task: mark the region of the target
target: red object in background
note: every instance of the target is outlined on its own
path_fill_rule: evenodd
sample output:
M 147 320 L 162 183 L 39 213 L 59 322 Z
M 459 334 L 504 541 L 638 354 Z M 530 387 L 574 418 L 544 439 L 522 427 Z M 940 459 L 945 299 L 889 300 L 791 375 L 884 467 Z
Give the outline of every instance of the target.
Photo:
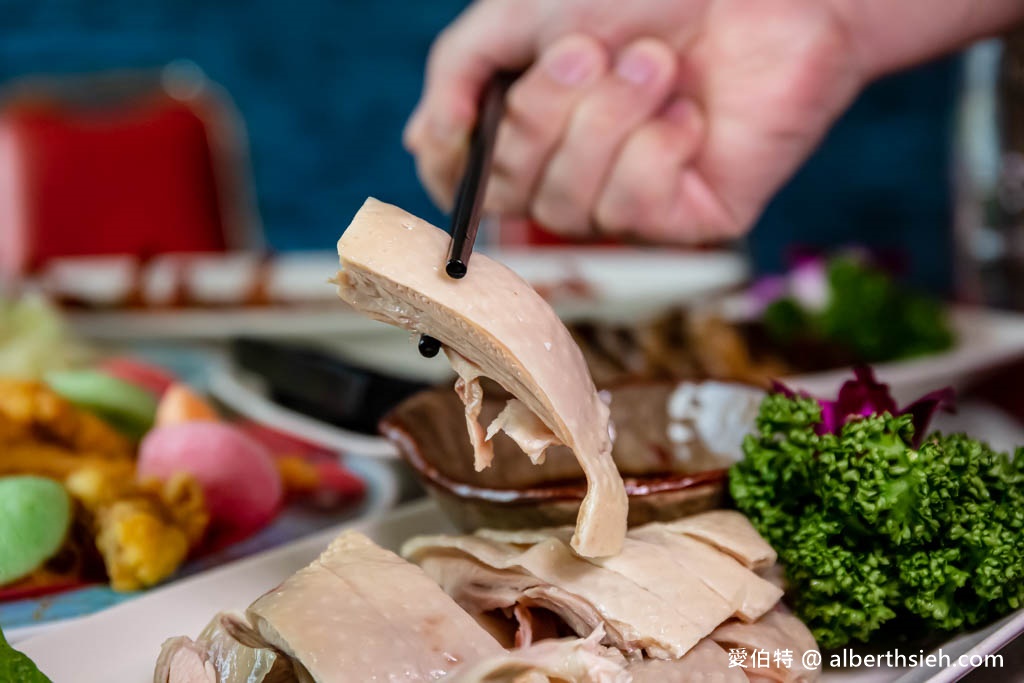
M 120 254 L 152 255 L 164 252 L 219 252 L 226 248 L 213 160 L 204 121 L 185 103 L 166 96 L 156 96 L 115 111 L 78 111 L 66 109 L 53 102 L 7 106 L 0 121 L 0 268 L 15 275 L 35 270 L 54 257 Z
M 93 585 L 99 585 L 97 581 L 70 580 L 58 580 L 51 583 L 46 582 L 38 583 L 29 582 L 24 584 L 20 583 L 0 588 L 0 603 L 36 598 L 79 589 Z
M 173 384 L 177 381 L 173 375 L 162 368 L 140 360 L 125 356 L 117 356 L 104 361 L 99 365 L 102 371 L 117 378 L 140 387 L 150 392 L 158 398 Z
M 316 445 L 258 423 L 246 420 L 235 422 L 236 427 L 264 445 L 274 457 L 293 456 L 302 457 L 316 468 L 320 481 L 320 487 L 326 496 L 341 501 L 352 501 L 361 499 L 365 495 L 366 487 L 364 482 L 344 467 L 338 460 L 338 455 Z
M 130 256 L 143 260 L 164 253 L 217 253 L 232 249 L 260 249 L 259 222 L 249 182 L 247 149 L 241 121 L 228 95 L 194 66 L 170 66 L 158 72 L 114 72 L 44 79 L 30 78 L 8 87 L 0 108 L 0 282 L 40 273 L 54 260 Z
M 503 246 L 535 246 L 544 247 L 577 245 L 618 247 L 624 245 L 624 241 L 605 237 L 573 240 L 558 235 L 550 231 L 533 221 L 521 219 L 502 219 L 499 226 L 499 243 Z

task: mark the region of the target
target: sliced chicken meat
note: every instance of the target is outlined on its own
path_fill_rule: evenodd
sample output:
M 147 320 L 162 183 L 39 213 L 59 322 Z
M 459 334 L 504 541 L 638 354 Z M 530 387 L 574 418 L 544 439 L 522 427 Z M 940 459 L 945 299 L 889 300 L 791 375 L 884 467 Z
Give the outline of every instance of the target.
M 538 586 L 540 582 L 537 578 L 524 572 L 509 571 L 495 568 L 477 561 L 468 555 L 439 553 L 420 558 L 419 563 L 426 574 L 433 580 L 465 610 L 474 615 L 514 606 L 528 589 Z
M 818 675 L 802 667 L 800 657 L 816 645 L 807 628 L 778 604 L 783 590 L 737 560 L 763 567 L 768 555 L 747 519 L 713 512 L 707 525 L 697 515 L 683 524 L 651 524 L 628 531 L 621 554 L 610 558 L 579 558 L 565 545 L 571 530 L 564 528 L 522 531 L 481 530 L 472 535 L 418 537 L 407 542 L 403 552 L 416 561 L 469 612 L 494 614 L 505 620 L 506 643 L 515 635 L 516 645 L 537 645 L 538 634 L 564 634 L 566 627 L 581 638 L 603 631 L 602 644 L 618 649 L 627 658 L 629 679 L 637 683 L 722 681 L 740 683 L 748 680 L 811 681 Z M 732 648 L 770 652 L 772 659 L 762 666 L 752 656 L 742 663 L 730 661 L 726 651 Z M 781 665 L 774 659 L 776 651 L 792 653 L 792 661 Z M 723 527 L 735 535 L 730 543 L 720 537 Z M 672 529 L 694 530 L 693 536 Z M 494 680 L 535 680 L 527 677 Z M 553 616 L 565 623 L 551 622 Z
M 675 525 L 654 524 L 629 531 L 622 554 L 609 558 L 582 558 L 569 548 L 570 528 L 553 529 L 545 536 L 535 532 L 485 532 L 461 536 L 424 536 L 408 540 L 402 551 L 421 565 L 410 564 L 357 532 L 342 532 L 319 558 L 251 605 L 244 616 L 219 614 L 196 639 L 174 638 L 163 645 L 154 676 L 155 683 L 336 683 L 357 680 L 474 683 L 682 683 L 712 680 L 733 683 L 745 680 L 799 682 L 815 680 L 820 672 L 803 668 L 802 654 L 817 647 L 808 629 L 776 601 L 781 591 L 714 544 L 671 530 Z M 737 663 L 725 654 L 732 648 L 772 653 L 771 659 L 749 657 Z M 744 551 L 732 550 L 756 564 L 764 554 L 749 537 Z M 735 517 L 724 522 L 746 536 Z M 779 662 L 775 652 L 792 653 L 791 661 Z M 720 515 L 707 528 L 722 529 Z M 703 528 L 696 517 L 687 527 Z
M 803 656 L 805 652 L 818 649 L 816 642 L 806 625 L 781 605 L 754 623 L 727 622 L 710 635 L 710 639 L 727 649 L 734 648 L 740 649 L 748 654 L 742 665 L 751 678 L 756 677 L 787 683 L 804 683 L 817 680 L 820 676 L 820 668 L 813 669 L 805 666 Z M 776 652 L 789 654 L 791 658 L 775 657 Z M 766 654 L 752 657 L 755 653 Z
M 478 536 L 434 536 L 411 539 L 403 548 L 403 555 L 420 563 L 437 551 L 448 556 L 453 551 L 463 552 L 472 560 L 496 569 L 530 574 L 538 580 L 537 585 L 524 591 L 521 598 L 558 614 L 580 635 L 586 635 L 598 624 L 603 624 L 609 643 L 628 653 L 645 651 L 653 657 L 668 658 L 680 657 L 732 612 L 719 597 L 684 572 L 678 565 L 664 562 L 657 568 L 664 571 L 657 578 L 672 582 L 663 590 L 672 592 L 682 581 L 697 589 L 702 596 L 716 602 L 721 616 L 716 620 L 707 620 L 703 616 L 691 617 L 684 604 L 667 602 L 663 592 L 656 593 L 644 587 L 657 583 L 642 576 L 635 578 L 580 558 L 561 539 L 549 538 L 525 549 Z M 632 567 L 627 552 L 606 561 Z M 457 575 L 434 577 L 451 591 Z M 498 606 L 491 600 L 480 607 L 487 609 Z M 675 576 L 667 576 L 668 564 L 675 572 Z M 475 590 L 486 594 L 486 587 L 474 586 Z M 459 595 L 466 595 L 466 589 L 455 588 Z M 511 597 L 502 585 L 505 599 Z
M 299 571 L 275 590 L 256 601 L 248 610 L 248 617 L 263 639 L 306 667 L 313 681 L 324 683 L 352 680 L 354 674 L 363 680 L 428 681 L 439 679 L 459 664 L 502 653 L 505 649 L 419 569 L 354 532 L 345 532 L 311 565 Z
M 715 625 L 732 615 L 746 621 L 754 621 L 773 607 L 784 593 L 781 589 L 742 564 L 733 555 L 720 551 L 717 546 L 671 530 L 683 525 L 681 521 L 674 524 L 650 524 L 629 530 L 623 553 L 613 558 L 596 559 L 596 563 L 624 574 L 657 591 L 680 590 L 692 601 L 700 600 L 704 591 L 679 584 L 670 589 L 653 578 L 654 565 L 648 568 L 639 565 L 652 553 L 662 559 L 667 558 L 679 565 L 687 572 L 681 581 L 692 584 L 694 576 L 729 605 L 729 611 L 722 617 L 720 601 L 704 602 L 710 609 L 698 610 L 696 603 L 691 603 L 694 611 L 718 619 Z M 518 546 L 533 545 L 548 538 L 568 539 L 572 530 L 564 527 L 532 530 L 504 530 L 482 529 L 475 532 L 475 536 Z M 747 559 L 756 564 L 763 564 L 766 553 L 763 542 L 745 517 L 734 518 L 730 514 L 727 518 L 731 533 L 737 534 L 746 548 Z M 711 528 L 722 526 L 720 513 L 716 511 L 697 515 L 688 521 L 685 528 L 700 529 L 705 527 L 699 518 L 709 514 L 712 521 L 707 526 Z
M 695 574 L 673 559 L 673 553 L 661 547 L 627 537 L 621 554 L 611 558 L 604 558 L 593 562 L 626 578 L 674 608 L 703 636 L 707 634 L 732 615 L 733 609 L 729 602 L 710 588 Z
M 518 530 L 492 529 L 479 529 L 474 532 L 475 536 L 503 543 L 520 546 L 531 546 L 550 538 L 556 538 L 568 542 L 573 532 L 572 528 L 562 527 L 545 528 Z
M 776 606 L 784 591 L 745 565 L 764 567 L 775 555 L 744 516 L 727 511 L 712 511 L 667 524 L 650 524 L 628 531 L 621 554 L 604 558 L 580 558 L 565 545 L 573 532 L 569 527 L 515 531 L 483 529 L 465 536 L 423 536 L 408 540 L 402 554 L 424 566 L 428 573 L 467 610 L 476 613 L 519 606 L 542 607 L 560 616 L 577 635 L 586 636 L 600 623 L 606 632 L 606 642 L 632 657 L 641 651 L 656 659 L 676 659 L 725 622 L 734 618 L 753 623 Z
M 594 606 L 606 620 L 608 626 L 621 634 L 624 650 L 628 651 L 641 649 L 656 658 L 673 658 L 683 656 L 704 634 L 701 629 L 680 611 L 681 605 L 668 604 L 662 599 L 621 574 L 595 565 L 586 565 L 563 543 L 555 538 L 533 546 L 519 556 L 517 563 L 531 573 L 556 587 L 579 596 Z
M 681 659 L 672 661 L 662 660 L 645 660 L 631 664 L 626 668 L 631 677 L 631 683 L 748 683 L 748 678 L 741 667 L 729 667 L 729 658 L 727 652 L 711 640 L 705 639 L 700 642 Z
M 563 444 L 573 451 L 588 481 L 588 491 L 580 510 L 571 547 L 583 556 L 600 557 L 618 554 L 626 529 L 627 498 L 621 478 L 611 456 L 609 409 L 597 393 L 582 354 L 562 322 L 541 296 L 509 268 L 481 254 L 474 254 L 468 274 L 461 280 L 451 280 L 443 269 L 450 239 L 443 231 L 391 205 L 368 198 L 337 244 L 342 268 L 337 278 L 339 296 L 355 309 L 375 319 L 439 339 L 459 377 L 456 388 L 466 404 L 467 421 L 478 467 L 486 466 L 492 456 L 486 433 L 477 422 L 482 394 L 478 381 L 482 375 L 494 380 L 515 397 L 494 422 L 490 434 L 502 428 L 537 462 L 548 445 Z
M 711 545 L 734 557 L 747 567 L 756 570 L 768 567 L 776 562 L 777 554 L 768 542 L 764 540 L 743 514 L 732 510 L 717 510 L 682 518 L 665 524 L 664 527 L 676 533 L 686 535 Z
M 251 629 L 241 616 L 226 614 L 218 614 L 195 641 L 185 637 L 172 638 L 163 644 L 154 675 L 154 683 L 296 683 L 301 680 L 291 661 L 264 642 Z
M 175 637 L 164 642 L 156 664 L 153 683 L 219 683 L 217 670 L 210 658 L 205 646 L 186 637 Z
M 670 555 L 673 560 L 689 571 L 729 604 L 731 611 L 729 616 L 735 616 L 745 621 L 755 621 L 772 608 L 781 599 L 783 592 L 780 588 L 739 563 L 736 559 L 692 538 L 672 533 L 660 525 L 647 525 L 630 531 L 630 539 L 657 547 Z
M 619 652 L 599 645 L 603 632 L 599 629 L 586 639 L 546 640 L 528 647 L 489 659 L 457 672 L 443 680 L 455 683 L 631 683 L 631 678 L 625 667 L 625 660 Z

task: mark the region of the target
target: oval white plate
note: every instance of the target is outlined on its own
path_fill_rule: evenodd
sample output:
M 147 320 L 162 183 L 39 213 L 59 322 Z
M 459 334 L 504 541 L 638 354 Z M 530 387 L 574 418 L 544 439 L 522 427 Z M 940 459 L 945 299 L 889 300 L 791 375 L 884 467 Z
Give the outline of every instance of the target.
M 152 680 L 153 668 L 163 640 L 178 635 L 196 636 L 217 611 L 242 609 L 314 559 L 344 527 L 357 529 L 384 547 L 396 550 L 406 538 L 420 534 L 452 533 L 453 529 L 432 501 L 421 501 L 379 516 L 339 527 L 151 592 L 138 599 L 17 644 L 19 649 L 29 656 L 54 683 L 145 683 Z M 960 653 L 991 654 L 1024 631 L 1024 609 L 985 629 L 950 640 L 941 647 L 954 661 Z M 962 669 L 952 671 L 916 670 L 901 679 L 902 670 L 882 668 L 851 671 L 825 671 L 821 678 L 822 683 L 907 683 L 931 680 L 949 683 L 967 672 Z

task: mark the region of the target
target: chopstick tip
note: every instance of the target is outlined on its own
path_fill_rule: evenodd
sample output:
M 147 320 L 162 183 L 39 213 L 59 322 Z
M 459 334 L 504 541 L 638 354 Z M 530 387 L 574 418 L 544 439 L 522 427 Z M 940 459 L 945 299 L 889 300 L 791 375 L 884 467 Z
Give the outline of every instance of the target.
M 441 348 L 441 341 L 427 335 L 422 335 L 419 340 L 418 345 L 419 353 L 426 358 L 432 358 L 438 355 Z
M 448 276 L 454 279 L 462 279 L 466 275 L 468 270 L 465 262 L 457 258 L 448 259 L 445 269 Z

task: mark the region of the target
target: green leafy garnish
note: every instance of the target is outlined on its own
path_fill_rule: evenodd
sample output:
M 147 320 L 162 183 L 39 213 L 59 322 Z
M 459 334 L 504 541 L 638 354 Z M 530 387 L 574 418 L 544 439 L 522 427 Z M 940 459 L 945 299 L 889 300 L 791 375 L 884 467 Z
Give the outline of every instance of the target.
M 860 362 L 871 363 L 907 358 L 949 349 L 955 340 L 941 302 L 908 289 L 883 270 L 875 267 L 864 259 L 851 256 L 836 256 L 826 263 L 801 266 L 803 272 L 823 267 L 824 291 L 822 305 L 809 305 L 793 294 L 769 302 L 763 313 L 762 322 L 767 332 L 776 343 L 785 344 L 803 340 L 827 342 L 845 349 Z
M 755 430 L 744 442 L 745 459 L 730 470 L 730 489 L 734 502 L 778 552 L 786 573 L 793 605 L 823 648 L 836 648 L 854 640 L 866 641 L 889 621 L 910 637 L 977 626 L 1024 606 L 1024 448 L 1011 457 L 965 435 L 932 433 L 914 448 L 914 415 L 883 413 L 844 415 L 845 420 L 832 430 L 822 429 L 822 408 L 814 398 L 777 392 L 764 398 Z
M 12 648 L 7 642 L 0 628 L 0 681 L 22 683 L 51 683 L 50 679 L 45 676 L 27 656 Z

